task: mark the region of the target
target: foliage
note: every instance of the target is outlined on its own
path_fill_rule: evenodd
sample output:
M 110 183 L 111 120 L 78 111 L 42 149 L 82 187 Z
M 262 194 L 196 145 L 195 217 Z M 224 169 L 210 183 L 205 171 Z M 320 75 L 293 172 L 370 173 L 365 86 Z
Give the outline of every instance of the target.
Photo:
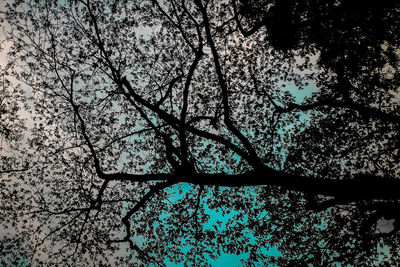
M 5 237 L 1 240 L 0 247 L 1 254 L 0 255 L 0 262 L 2 266 L 29 266 L 29 264 L 27 260 L 25 255 L 19 250 L 21 246 L 22 247 L 18 240 L 13 239 Z
M 26 129 L 23 118 L 21 118 L 19 112 L 23 106 L 22 105 L 25 99 L 23 92 L 20 88 L 11 86 L 10 82 L 6 77 L 5 73 L 2 73 L 1 89 L 0 94 L 0 154 L 1 161 L 0 170 L 0 174 L 8 173 L 13 171 L 24 170 L 24 166 L 18 166 L 22 164 L 20 160 L 18 160 L 13 152 L 18 149 L 19 142 L 23 137 L 24 132 Z
M 14 205 L 16 215 L 8 217 L 5 223 L 14 223 L 28 241 L 25 250 L 33 263 L 99 264 L 110 265 L 129 263 L 136 265 L 152 263 L 164 266 L 166 258 L 169 262 L 204 265 L 222 253 L 248 254 L 247 265 L 271 263 L 329 265 L 335 262 L 367 265 L 398 262 L 399 183 L 398 178 L 399 105 L 397 97 L 399 85 L 399 4 L 386 7 L 362 5 L 360 9 L 349 7 L 347 1 L 175 1 L 96 1 L 70 0 L 66 1 L 17 1 L 7 6 L 5 16 L 11 26 L 8 36 L 13 42 L 7 71 L 32 89 L 32 114 L 34 121 L 27 147 L 22 148 L 30 155 L 30 168 L 22 174 L 10 174 L 17 183 L 7 200 Z M 395 219 L 394 229 L 388 232 L 378 223 L 382 218 Z M 316 91 L 300 101 L 295 97 L 311 84 Z M 272 257 L 265 252 L 268 246 L 278 246 L 282 257 Z M 226 220 L 213 222 L 210 218 L 213 212 L 225 215 Z

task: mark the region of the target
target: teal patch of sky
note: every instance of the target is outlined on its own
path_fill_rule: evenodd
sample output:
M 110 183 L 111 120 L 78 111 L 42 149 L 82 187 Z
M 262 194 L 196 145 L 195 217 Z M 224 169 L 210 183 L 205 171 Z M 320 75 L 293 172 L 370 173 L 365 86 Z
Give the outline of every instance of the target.
M 311 97 L 313 93 L 317 92 L 317 88 L 313 82 L 309 81 L 306 85 L 302 86 L 298 86 L 293 82 L 281 82 L 280 84 L 281 90 L 285 91 L 291 94 L 294 99 L 294 103 L 300 105 L 307 99 Z M 297 111 L 299 114 L 299 121 L 296 123 L 286 125 L 283 129 L 278 129 L 277 133 L 282 136 L 288 133 L 292 129 L 296 127 L 300 127 L 300 132 L 305 129 L 301 127 L 306 127 L 309 123 L 311 111 Z M 281 164 L 281 168 L 283 167 L 287 156 L 287 149 L 282 149 L 280 145 L 278 145 L 273 148 L 274 152 L 278 152 L 282 157 Z M 285 104 L 277 102 L 279 103 L 276 104 L 282 107 L 285 108 Z
M 313 93 L 317 92 L 317 89 L 315 85 L 312 81 L 308 81 L 306 85 L 302 86 L 298 86 L 293 82 L 281 82 L 280 86 L 282 90 L 290 93 L 294 98 L 294 103 L 298 104 L 302 104 L 305 100 L 311 97 Z M 309 118 L 310 116 L 310 112 L 299 112 L 301 113 L 300 117 L 300 121 L 302 122 L 306 122 Z M 282 107 L 284 107 L 284 103 L 276 103 Z
M 303 103 L 307 99 L 311 97 L 313 93 L 317 92 L 317 89 L 315 85 L 312 81 L 308 81 L 305 85 L 298 86 L 293 82 L 287 82 L 281 81 L 278 85 L 283 92 L 288 92 L 294 99 L 294 103 L 299 105 Z M 282 136 L 284 135 L 293 128 L 302 125 L 307 126 L 309 121 L 311 112 L 309 111 L 297 111 L 299 114 L 299 121 L 296 123 L 286 125 L 283 129 L 277 129 L 277 134 Z M 280 153 L 282 157 L 281 168 L 283 165 L 287 155 L 286 154 L 287 152 L 284 148 L 283 150 L 279 144 L 273 148 L 274 153 Z M 243 135 L 254 138 L 254 132 L 242 132 Z M 288 103 L 282 103 L 276 100 L 274 100 L 277 105 L 284 108 Z M 240 160 L 240 156 L 235 154 L 235 159 Z
M 227 213 L 224 213 L 220 210 L 208 208 L 204 200 L 203 201 L 202 201 L 205 206 L 206 212 L 210 217 L 209 221 L 203 227 L 204 230 L 211 229 L 224 230 L 225 225 L 238 213 L 235 209 Z M 211 266 L 219 267 L 228 266 L 243 266 L 242 261 L 246 261 L 249 257 L 251 253 L 245 253 L 238 255 L 220 252 L 220 256 L 214 260 L 208 257 L 208 261 Z M 286 91 L 292 94 L 296 104 L 300 104 L 307 98 L 317 91 L 316 87 L 311 83 L 304 87 L 300 88 L 293 83 L 282 83 L 282 90 Z M 170 196 L 166 201 L 173 205 L 175 203 L 185 195 L 189 190 L 193 189 L 193 186 L 187 183 L 181 183 L 183 184 L 175 185 L 167 189 L 166 189 Z M 278 257 L 282 256 L 282 253 L 277 246 L 270 246 L 268 247 L 264 247 L 260 250 L 264 255 L 269 256 Z M 251 231 L 247 231 L 246 233 L 249 239 L 249 245 L 253 244 L 258 241 Z M 165 266 L 176 267 L 185 266 L 183 262 L 176 264 L 172 263 L 167 259 L 164 260 Z M 305 112 L 300 116 L 301 123 L 309 120 L 309 113 Z M 140 236 L 136 236 L 135 239 L 139 246 L 144 243 L 144 238 Z M 169 214 L 165 212 L 160 215 L 160 222 Z M 183 247 L 181 251 L 189 251 L 191 247 Z M 238 162 L 240 160 L 240 156 L 235 154 L 234 157 Z M 321 225 L 315 226 L 321 229 L 325 227 Z M 249 194 L 253 193 L 252 192 L 251 188 L 249 188 Z M 226 173 L 230 173 L 231 172 L 225 168 Z M 245 216 L 244 223 L 248 220 Z M 257 266 L 257 262 L 253 264 Z M 275 266 L 271 264 L 267 266 Z M 157 225 L 152 226 L 157 228 Z M 283 104 L 279 103 L 277 104 L 281 105 Z M 155 120 L 153 123 L 157 123 Z
M 204 230 L 213 229 L 217 225 L 222 229 L 233 216 L 239 212 L 233 210 L 224 214 L 219 210 L 206 208 L 206 212 L 210 217 L 209 221 L 203 226 Z M 305 99 L 310 97 L 313 93 L 317 91 L 316 87 L 311 83 L 304 87 L 300 88 L 292 82 L 290 83 L 282 83 L 282 90 L 286 91 L 292 94 L 296 104 L 301 104 Z M 242 266 L 242 260 L 248 259 L 250 255 L 249 253 L 245 253 L 238 255 L 223 253 L 215 260 L 208 259 L 211 266 Z M 263 247 L 262 252 L 266 255 L 276 257 L 282 256 L 282 254 L 276 246 L 267 247 Z M 309 118 L 309 112 L 303 112 L 300 117 L 300 122 L 306 122 Z M 164 262 L 167 266 L 176 267 L 184 266 L 185 263 L 173 264 L 167 260 Z M 250 240 L 249 244 L 254 244 L 257 240 L 249 230 L 248 233 Z M 320 225 L 315 226 L 321 229 L 326 227 L 324 222 Z M 176 199 L 179 195 L 173 195 L 170 199 Z M 240 160 L 240 156 L 235 154 L 235 159 Z M 247 220 L 246 216 L 244 220 Z
M 231 210 L 228 212 L 224 212 L 219 209 L 209 209 L 206 203 L 207 196 L 201 201 L 206 211 L 204 212 L 210 216 L 209 221 L 203 226 L 203 230 L 214 230 L 221 231 L 226 230 L 226 226 L 230 220 L 239 212 L 235 210 Z M 243 266 L 242 261 L 246 261 L 250 257 L 250 253 L 243 253 L 238 255 L 226 253 L 219 251 L 220 256 L 214 260 L 213 258 L 207 257 L 208 263 L 212 266 Z M 193 189 L 193 186 L 187 183 L 181 183 L 165 190 L 171 195 L 166 201 L 173 205 L 175 203 L 182 198 L 189 190 Z M 270 246 L 268 247 L 262 247 L 261 252 L 266 256 L 279 257 L 283 255 L 276 246 Z M 254 245 L 257 241 L 257 239 L 250 230 L 243 232 L 249 240 L 249 245 Z M 165 266 L 176 267 L 185 266 L 186 262 L 181 262 L 177 264 L 171 262 L 166 258 L 164 262 Z M 143 237 L 135 237 L 135 242 L 137 242 L 139 246 L 143 243 L 144 239 Z M 190 251 L 191 247 L 183 245 L 181 251 L 184 253 Z M 160 215 L 160 222 L 169 214 L 165 212 Z M 259 216 L 263 218 L 268 216 L 266 211 L 262 211 Z M 247 216 L 244 216 L 242 223 L 246 223 L 248 219 Z M 249 194 L 254 194 L 252 188 L 248 187 Z M 227 190 L 227 187 L 221 187 L 220 190 Z M 255 266 L 260 266 L 256 261 Z M 157 223 L 154 227 L 158 227 Z M 275 266 L 270 264 L 267 266 Z
M 16 266 L 27 267 L 31 265 L 29 261 L 18 249 L 14 248 L 14 250 L 12 251 L 7 251 L 9 252 L 8 254 L 0 255 L 0 266 L 10 266 Z M 3 253 L 5 252 L 4 250 Z

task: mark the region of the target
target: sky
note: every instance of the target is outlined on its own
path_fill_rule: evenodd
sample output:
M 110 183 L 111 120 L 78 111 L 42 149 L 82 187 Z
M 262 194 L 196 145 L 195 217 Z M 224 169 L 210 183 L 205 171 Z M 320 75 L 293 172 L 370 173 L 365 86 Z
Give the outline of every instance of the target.
M 241 260 L 244 260 L 250 256 L 247 254 L 236 255 L 230 254 L 223 254 L 215 260 L 210 260 L 211 265 L 217 267 L 233 266 L 232 267 L 238 266 L 238 267 L 242 266 Z M 300 91 L 294 84 L 287 84 L 284 90 L 290 91 L 295 97 L 297 103 L 301 103 L 303 99 L 309 96 L 318 89 L 311 84 Z M 0 39 L 1 45 L 3 49 L 0 53 L 0 65 L 2 69 L 7 62 L 7 50 L 10 44 L 3 41 L 5 40 L 3 31 L 3 27 L 0 31 Z M 229 214 L 223 215 L 219 213 L 214 210 L 209 210 L 209 215 L 211 216 L 210 221 L 224 221 L 228 219 Z M 381 224 L 384 225 L 381 231 L 389 231 L 393 226 L 393 221 L 389 221 L 381 220 Z M 274 256 L 280 256 L 283 254 L 275 247 L 267 248 L 267 254 Z M 167 266 L 176 267 L 184 266 L 184 263 L 176 264 L 171 263 L 166 260 L 165 262 Z M 4 0 L 0 4 L 0 10 L 4 9 Z M 302 118 L 303 120 L 307 120 L 308 118 L 307 114 L 304 114 Z M 1 232 L 0 237 L 1 239 Z
M 236 266 L 242 266 L 241 260 L 246 260 L 249 256 L 249 254 L 244 254 L 238 255 L 222 253 L 220 257 L 215 260 L 210 260 L 210 264 L 215 267 Z M 315 91 L 315 87 L 309 86 L 302 90 L 297 90 L 297 88 L 294 84 L 290 84 L 285 87 L 285 90 L 290 91 L 294 94 L 296 98 L 296 102 L 301 102 L 304 98 L 308 96 Z M 11 44 L 5 41 L 4 30 L 4 25 L 0 31 L 0 39 L 2 50 L 0 53 L 0 65 L 3 69 L 7 62 L 7 51 Z M 229 214 L 225 215 L 226 217 L 220 212 L 213 210 L 209 210 L 210 219 L 210 223 L 218 220 L 221 221 L 228 221 Z M 275 247 L 270 248 L 266 248 L 267 254 L 273 256 L 278 256 L 282 255 L 280 251 Z M 184 263 L 176 264 L 177 265 L 171 263 L 166 260 L 165 262 L 167 266 L 176 267 L 184 266 Z M 4 8 L 4 3 L 3 0 L 0 4 L 0 11 Z M 29 120 L 29 117 L 27 117 L 23 110 L 21 116 L 26 116 Z M 30 125 L 31 123 L 28 119 L 27 123 Z M 0 239 L 2 235 L 0 232 Z
M 1 25 L 0 30 L 0 47 L 4 50 L 0 51 L 0 66 L 3 67 L 4 67 L 7 62 L 7 56 L 6 54 L 9 47 L 9 43 L 4 43 L 5 39 L 4 33 L 4 29 L 5 25 Z M 5 8 L 5 4 L 9 1 L 7 0 L 3 0 L 1 1 L 0 2 L 0 20 L 5 16 L 1 13 Z M 5 21 L 4 23 L 6 23 Z
M 7 63 L 7 52 L 9 45 L 9 43 L 5 42 L 5 38 L 3 30 L 5 28 L 1 27 L 0 32 L 0 42 L 2 50 L 1 52 L 0 50 L 0 67 L 3 68 L 4 68 Z

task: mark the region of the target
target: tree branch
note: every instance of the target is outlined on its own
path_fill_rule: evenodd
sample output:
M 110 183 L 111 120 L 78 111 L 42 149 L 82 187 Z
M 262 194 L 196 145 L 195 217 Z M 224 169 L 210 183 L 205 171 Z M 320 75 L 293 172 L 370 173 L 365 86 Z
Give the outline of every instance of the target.
M 255 33 L 256 32 L 262 27 L 265 25 L 265 20 L 264 18 L 250 29 L 251 30 L 245 30 L 241 24 L 240 20 L 239 19 L 239 14 L 237 10 L 236 1 L 236 0 L 231 1 L 233 2 L 234 18 L 238 27 L 239 31 L 243 34 L 244 37 L 248 37 Z
M 275 105 L 276 111 L 281 113 L 290 112 L 294 110 L 306 111 L 314 109 L 322 106 L 331 107 L 335 107 L 346 108 L 352 110 L 358 111 L 361 115 L 370 117 L 393 123 L 400 124 L 400 116 L 398 115 L 387 113 L 375 108 L 363 105 L 350 100 L 343 101 L 339 101 L 326 99 L 327 100 L 321 100 L 317 102 L 309 104 L 300 105 L 295 103 L 290 103 L 284 108 Z
M 257 172 L 251 172 L 240 174 L 227 174 L 223 173 L 209 174 L 199 173 L 186 175 L 182 174 L 166 174 L 168 173 L 138 175 L 121 173 L 108 174 L 106 179 L 113 180 L 122 180 L 139 182 L 152 181 L 169 181 L 173 183 L 178 183 L 183 182 L 197 185 L 210 186 L 240 187 L 245 186 L 280 186 L 285 189 L 314 194 L 334 197 L 341 200 L 340 204 L 352 202 L 356 200 L 393 199 L 400 199 L 400 180 L 388 178 L 366 175 L 360 175 L 355 178 L 348 177 L 347 179 L 328 179 L 321 177 L 310 177 L 293 174 L 289 174 L 282 171 L 274 170 L 268 167 L 264 167 L 264 169 Z
M 150 190 L 142 197 L 140 201 L 136 203 L 134 207 L 128 211 L 126 215 L 122 218 L 122 223 L 124 224 L 125 228 L 126 234 L 124 238 L 120 240 L 110 240 L 110 243 L 119 243 L 128 242 L 131 249 L 136 251 L 141 255 L 148 259 L 148 260 L 152 260 L 155 261 L 155 259 L 154 259 L 149 256 L 144 252 L 135 244 L 134 244 L 132 240 L 131 227 L 130 221 L 131 216 L 144 206 L 151 198 L 161 190 L 162 190 L 174 184 L 174 182 L 167 181 L 165 182 L 161 182 L 157 184 L 150 188 Z
M 213 57 L 214 64 L 216 73 L 218 78 L 219 85 L 221 90 L 224 112 L 224 122 L 229 130 L 239 139 L 246 149 L 248 153 L 249 163 L 254 169 L 258 169 L 263 165 L 261 161 L 253 147 L 248 139 L 236 128 L 231 120 L 230 115 L 230 110 L 228 92 L 228 87 L 223 75 L 222 70 L 219 59 L 219 55 L 214 43 L 211 32 L 211 28 L 206 9 L 201 2 L 201 0 L 196 0 L 196 4 L 199 8 L 202 14 L 203 19 L 208 43 L 209 43 Z

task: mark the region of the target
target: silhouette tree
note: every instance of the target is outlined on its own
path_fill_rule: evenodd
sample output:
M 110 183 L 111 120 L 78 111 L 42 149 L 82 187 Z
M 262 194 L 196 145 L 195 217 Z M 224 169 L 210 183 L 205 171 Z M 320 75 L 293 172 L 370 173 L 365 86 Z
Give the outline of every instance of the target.
M 397 97 L 399 85 L 399 3 L 389 3 L 385 7 L 360 4 L 351 6 L 347 1 L 155 1 L 72 1 L 16 1 L 8 6 L 5 15 L 12 28 L 8 35 L 15 43 L 9 53 L 13 59 L 8 66 L 9 72 L 32 88 L 34 124 L 28 146 L 32 167 L 17 179 L 23 180 L 13 201 L 24 237 L 34 241 L 25 251 L 30 251 L 30 262 L 117 264 L 127 261 L 136 265 L 152 263 L 163 265 L 168 261 L 204 265 L 222 253 L 248 254 L 247 264 L 289 263 L 325 265 L 334 263 L 377 264 L 394 264 L 398 259 L 398 218 L 400 182 L 398 178 L 399 103 Z M 313 94 L 300 101 L 295 96 L 310 84 L 316 88 Z M 268 246 L 278 246 L 282 257 L 273 257 L 266 252 Z M 223 221 L 209 221 L 213 212 L 227 215 Z M 121 251 L 127 243 L 130 257 Z M 394 220 L 393 229 L 382 224 Z
M 19 244 L 18 240 L 16 240 L 9 238 L 6 237 L 1 240 L 0 248 L 1 254 L 0 259 L 0 263 L 4 266 L 29 266 L 29 264 L 26 260 L 25 256 L 24 256 L 22 251 L 20 251 L 21 244 Z
M 24 119 L 17 113 L 21 110 L 24 99 L 23 92 L 17 87 L 15 88 L 11 87 L 10 82 L 6 79 L 6 75 L 3 73 L 1 78 L 0 105 L 0 116 L 1 120 L 0 125 L 0 147 L 1 157 L 0 174 L 3 174 L 18 171 L 22 171 L 26 170 L 25 166 L 18 166 L 22 164 L 15 157 L 12 152 L 17 148 L 25 130 Z

